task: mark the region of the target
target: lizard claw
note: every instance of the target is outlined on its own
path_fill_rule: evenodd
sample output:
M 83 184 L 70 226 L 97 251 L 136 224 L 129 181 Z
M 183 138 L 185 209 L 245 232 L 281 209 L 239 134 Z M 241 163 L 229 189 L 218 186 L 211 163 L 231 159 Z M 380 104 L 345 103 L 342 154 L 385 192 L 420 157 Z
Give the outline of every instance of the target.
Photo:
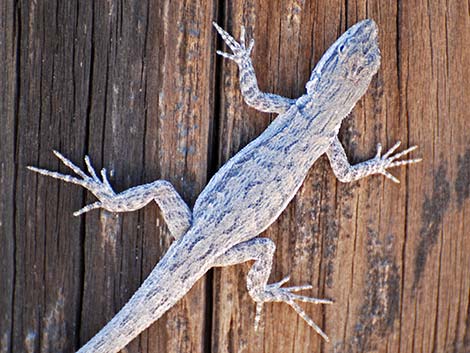
M 82 214 L 92 210 L 95 209 L 100 208 L 102 207 L 102 203 L 98 201 L 98 202 L 93 203 L 84 207 L 79 210 L 74 212 L 73 214 L 74 216 L 78 216 Z
M 312 289 L 312 285 L 304 285 L 288 287 L 281 287 L 290 279 L 287 277 L 276 283 L 270 284 L 265 287 L 264 292 L 257 296 L 256 304 L 255 330 L 258 329 L 262 311 L 262 307 L 265 302 L 285 302 L 295 310 L 299 316 L 321 336 L 327 341 L 329 341 L 328 337 L 321 329 L 305 312 L 296 302 L 297 301 L 319 304 L 332 304 L 333 300 L 321 299 L 295 294 L 293 293 L 302 290 Z
M 236 60 L 236 56 L 232 54 L 227 53 L 222 51 L 217 50 L 216 53 L 221 56 L 228 59 L 235 61 Z
M 254 39 L 251 39 L 248 47 L 246 47 L 245 28 L 243 25 L 241 28 L 240 44 L 228 33 L 220 27 L 217 23 L 213 22 L 213 25 L 224 41 L 231 50 L 232 50 L 233 54 L 231 54 L 221 51 L 217 51 L 217 54 L 234 61 L 238 63 L 244 59 L 250 56 L 252 50 L 254 46 Z
M 101 175 L 103 180 L 100 180 L 97 175 L 95 170 L 92 165 L 89 157 L 86 155 L 84 159 L 89 175 L 84 172 L 77 166 L 57 151 L 53 151 L 54 155 L 67 167 L 80 177 L 80 178 L 31 166 L 26 167 L 30 170 L 46 176 L 61 180 L 81 186 L 93 193 L 100 201 L 90 204 L 75 212 L 74 215 L 77 216 L 97 208 L 104 208 L 105 201 L 110 199 L 116 195 L 107 178 L 105 169 L 101 169 Z
M 399 179 L 394 176 L 389 172 L 388 173 L 387 168 L 392 168 L 405 165 L 421 162 L 422 158 L 411 159 L 405 160 L 397 160 L 404 156 L 417 149 L 419 146 L 413 146 L 402 151 L 394 155 L 393 154 L 398 148 L 401 144 L 401 141 L 397 141 L 394 146 L 392 146 L 382 157 L 382 145 L 379 143 L 377 146 L 377 153 L 373 161 L 378 167 L 378 172 L 386 177 L 396 183 L 400 183 Z

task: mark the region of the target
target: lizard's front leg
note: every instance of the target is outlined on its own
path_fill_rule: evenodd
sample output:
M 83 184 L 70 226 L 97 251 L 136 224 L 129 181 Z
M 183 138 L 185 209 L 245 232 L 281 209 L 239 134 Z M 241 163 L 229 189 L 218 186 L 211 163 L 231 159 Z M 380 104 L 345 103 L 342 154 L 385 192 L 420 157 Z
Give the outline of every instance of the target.
M 350 165 L 343 147 L 337 136 L 336 137 L 326 152 L 335 175 L 342 182 L 349 182 L 357 180 L 373 174 L 381 174 L 395 182 L 399 183 L 398 179 L 387 171 L 387 168 L 391 168 L 416 163 L 422 161 L 421 158 L 405 160 L 397 160 L 400 158 L 415 150 L 418 146 L 413 146 L 401 152 L 394 155 L 393 154 L 400 145 L 402 143 L 398 142 L 382 156 L 382 146 L 379 144 L 377 148 L 377 153 L 375 157 L 364 162 L 354 165 Z
M 254 45 L 253 38 L 247 48 L 245 44 L 245 28 L 241 26 L 241 39 L 239 43 L 231 36 L 219 26 L 215 23 L 212 23 L 222 38 L 232 51 L 233 54 L 217 51 L 218 54 L 233 61 L 238 65 L 240 72 L 240 88 L 246 103 L 250 106 L 256 109 L 264 112 L 281 114 L 289 109 L 295 103 L 295 99 L 286 98 L 275 94 L 260 92 L 250 55 Z
M 312 289 L 311 285 L 296 286 L 290 287 L 281 287 L 289 280 L 289 276 L 277 283 L 267 284 L 271 270 L 275 247 L 274 242 L 266 238 L 256 238 L 236 245 L 215 260 L 214 266 L 219 267 L 232 265 L 242 263 L 251 260 L 256 260 L 249 272 L 247 279 L 247 288 L 250 295 L 256 303 L 255 330 L 258 327 L 261 316 L 262 307 L 265 302 L 284 302 L 291 306 L 309 325 L 327 341 L 329 340 L 326 334 L 314 322 L 295 301 L 307 302 L 317 304 L 331 304 L 332 300 L 314 298 L 300 295 L 293 293 L 302 290 Z
M 170 182 L 163 180 L 159 180 L 146 184 L 134 187 L 116 194 L 108 181 L 105 168 L 101 170 L 102 181 L 99 179 L 92 165 L 88 156 L 85 157 L 85 163 L 87 167 L 89 175 L 85 173 L 78 167 L 58 152 L 54 150 L 54 153 L 63 163 L 80 177 L 80 178 L 29 166 L 27 168 L 37 173 L 82 186 L 94 194 L 99 201 L 84 207 L 73 214 L 76 216 L 97 208 L 102 208 L 112 212 L 128 212 L 137 210 L 143 207 L 153 200 L 158 204 L 169 229 L 176 240 L 183 235 L 191 225 L 192 221 L 192 214 L 190 209 L 177 192 Z

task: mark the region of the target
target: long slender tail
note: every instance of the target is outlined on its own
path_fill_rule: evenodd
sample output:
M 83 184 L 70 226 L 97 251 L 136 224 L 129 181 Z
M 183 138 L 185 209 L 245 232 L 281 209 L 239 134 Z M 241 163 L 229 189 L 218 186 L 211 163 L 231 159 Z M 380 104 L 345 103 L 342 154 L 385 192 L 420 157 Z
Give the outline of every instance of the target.
M 184 240 L 174 242 L 164 257 L 153 270 L 141 286 L 134 294 L 126 305 L 89 341 L 76 353 L 114 353 L 118 352 L 143 331 L 159 318 L 187 293 L 194 284 L 211 267 L 206 262 L 202 263 L 194 259 L 191 253 L 184 244 Z
M 155 317 L 151 317 L 142 303 L 143 302 L 153 306 L 156 304 L 150 303 L 145 298 L 145 294 L 149 289 L 144 283 L 123 308 L 91 339 L 77 352 L 80 353 L 113 353 L 118 352 L 122 349 L 132 340 L 155 321 L 160 316 L 165 312 L 162 310 L 161 314 Z M 172 304 L 176 303 L 176 299 Z

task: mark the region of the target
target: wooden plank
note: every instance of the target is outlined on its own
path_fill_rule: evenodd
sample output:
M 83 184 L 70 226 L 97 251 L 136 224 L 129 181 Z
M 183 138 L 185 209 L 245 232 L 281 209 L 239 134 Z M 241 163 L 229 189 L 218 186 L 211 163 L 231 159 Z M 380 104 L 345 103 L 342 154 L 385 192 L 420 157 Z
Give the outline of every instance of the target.
M 403 182 L 398 186 L 380 176 L 347 185 L 336 182 L 326 159 L 317 162 L 297 196 L 277 222 L 263 234 L 276 242 L 277 249 L 271 281 L 276 281 L 291 273 L 293 284 L 313 283 L 315 287 L 309 294 L 335 299 L 335 304 L 328 308 L 305 306 L 306 310 L 330 336 L 331 343 L 326 344 L 285 304 L 266 305 L 263 328 L 256 334 L 253 329 L 254 305 L 244 288 L 249 265 L 216 270 L 214 286 L 213 352 L 287 352 L 333 351 L 338 352 L 375 351 L 379 352 L 450 351 L 463 352 L 469 350 L 469 262 L 468 217 L 469 179 L 468 122 L 464 113 L 466 102 L 464 95 L 469 87 L 468 41 L 469 31 L 468 5 L 460 2 L 406 3 L 354 1 L 345 3 L 320 1 L 308 2 L 282 0 L 274 2 L 250 1 L 224 2 L 225 26 L 238 36 L 240 24 L 244 22 L 257 41 L 252 55 L 261 89 L 291 97 L 299 96 L 314 64 L 329 45 L 349 26 L 364 18 L 374 18 L 379 25 L 382 65 L 367 94 L 343 125 L 341 137 L 354 163 L 374 156 L 376 143 L 381 142 L 388 148 L 398 139 L 404 140 L 404 146 L 418 144 L 425 161 L 420 165 L 392 171 Z M 238 91 L 237 68 L 232 62 L 222 63 L 219 165 L 260 133 L 268 125 L 269 117 L 246 107 Z
M 53 351 L 71 351 L 78 340 L 77 324 L 80 300 L 81 242 L 80 233 L 82 220 L 70 218 L 70 211 L 79 207 L 83 201 L 83 192 L 38 176 L 26 170 L 27 165 L 42 165 L 56 170 L 60 165 L 51 153 L 52 148 L 60 149 L 66 154 L 74 157 L 82 153 L 85 134 L 85 117 L 78 114 L 79 105 L 87 98 L 80 94 L 82 85 L 87 84 L 73 75 L 78 63 L 74 62 L 76 7 L 74 2 L 59 3 L 51 2 L 15 2 L 19 21 L 14 28 L 18 44 L 17 91 L 18 107 L 15 118 L 16 134 L 15 168 L 16 180 L 14 219 L 15 225 L 13 236 L 15 247 L 15 273 L 13 327 L 11 351 L 18 352 Z
M 353 163 L 373 157 L 378 141 L 389 147 L 399 138 L 407 145 L 419 144 L 423 164 L 392 171 L 403 182 L 398 186 L 378 176 L 347 185 L 336 181 L 327 160 L 323 157 L 312 169 L 301 190 L 277 222 L 262 235 L 275 240 L 277 248 L 271 282 L 291 274 L 291 284 L 313 283 L 314 288 L 306 294 L 335 299 L 335 305 L 326 307 L 301 304 L 332 339 L 327 345 L 285 304 L 266 304 L 260 332 L 253 331 L 254 305 L 245 288 L 249 264 L 214 271 L 214 275 L 199 281 L 188 295 L 166 315 L 127 347 L 129 352 L 357 352 L 470 351 L 470 123 L 466 116 L 470 83 L 470 20 L 468 3 L 458 1 L 410 2 L 259 0 L 158 2 L 22 1 L 7 0 L 0 3 L 0 141 L 0 352 L 72 352 L 86 341 L 114 315 L 138 287 L 171 243 L 171 238 L 155 204 L 139 212 L 115 216 L 98 210 L 76 218 L 71 213 L 94 199 L 80 188 L 29 173 L 24 166 L 31 164 L 67 172 L 50 152 L 57 148 L 82 167 L 82 155 L 89 153 L 96 168 L 107 167 L 116 191 L 160 178 L 169 179 L 191 205 L 215 169 L 263 131 L 273 117 L 245 106 L 238 88 L 238 72 L 234 63 L 215 58 L 215 34 L 210 24 L 218 12 L 219 22 L 238 38 L 242 22 L 256 42 L 253 58 L 261 89 L 291 97 L 300 96 L 312 68 L 331 43 L 349 26 L 368 16 L 379 24 L 382 61 L 380 72 L 341 130 L 341 138 Z
M 470 350 L 469 325 L 470 259 L 468 255 L 470 241 L 468 189 L 470 184 L 469 171 L 469 131 L 467 94 L 470 82 L 470 69 L 469 48 L 466 44 L 470 38 L 469 4 L 456 1 L 446 3 L 442 1 L 434 3 L 418 2 L 422 16 L 415 16 L 416 8 L 404 3 L 402 10 L 400 50 L 402 54 L 401 89 L 406 94 L 402 102 L 412 124 L 418 124 L 421 128 L 412 130 L 411 138 L 420 140 L 426 161 L 420 168 L 419 183 L 409 191 L 410 209 L 414 210 L 406 233 L 411 236 L 404 249 L 405 263 L 410 264 L 405 268 L 403 281 L 405 289 L 403 297 L 401 318 L 402 322 L 400 344 L 405 349 L 466 352 Z M 412 315 L 409 320 L 405 320 L 405 315 Z
M 0 297 L 0 353 L 10 352 L 12 342 L 13 314 L 14 304 L 13 300 L 15 276 L 15 242 L 14 238 L 15 192 L 15 133 L 15 112 L 18 102 L 16 94 L 17 72 L 17 43 L 14 29 L 18 22 L 18 19 L 13 1 L 3 1 L 0 5 L 0 75 L 2 79 L 0 83 L 0 120 L 2 128 L 0 128 L 0 236 L 0 293 L 3 293 Z
M 213 33 L 210 25 L 215 9 L 213 2 L 158 3 L 152 2 L 27 1 L 21 2 L 1 2 L 1 52 L 3 78 L 1 88 L 2 137 L 1 212 L 1 309 L 0 352 L 71 352 L 78 348 L 104 325 L 135 291 L 168 247 L 171 239 L 155 205 L 135 214 L 113 216 L 104 212 L 95 211 L 80 217 L 73 217 L 72 212 L 92 201 L 92 197 L 78 187 L 35 175 L 25 169 L 26 165 L 35 165 L 68 173 L 52 154 L 51 149 L 58 149 L 80 166 L 84 153 L 90 155 L 96 168 L 107 167 L 111 174 L 110 179 L 117 191 L 162 177 L 171 181 L 190 204 L 206 183 L 209 154 L 208 142 L 211 135 L 213 68 Z M 203 351 L 205 343 L 206 284 L 203 279 L 161 322 L 129 347 L 129 351 Z

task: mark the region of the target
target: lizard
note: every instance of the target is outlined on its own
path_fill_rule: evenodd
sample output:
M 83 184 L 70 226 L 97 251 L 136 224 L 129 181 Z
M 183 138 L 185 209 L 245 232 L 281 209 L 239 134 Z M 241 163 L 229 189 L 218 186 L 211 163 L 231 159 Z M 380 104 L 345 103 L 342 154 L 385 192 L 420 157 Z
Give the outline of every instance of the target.
M 338 136 L 341 124 L 365 92 L 380 65 L 377 26 L 373 20 L 366 19 L 349 28 L 326 52 L 314 68 L 306 85 L 306 93 L 296 100 L 260 91 L 250 55 L 254 46 L 253 38 L 247 46 L 243 25 L 239 42 L 214 22 L 214 26 L 232 53 L 216 51 L 222 56 L 238 64 L 240 89 L 246 103 L 257 110 L 278 115 L 262 134 L 227 161 L 210 180 L 197 199 L 192 211 L 169 181 L 159 180 L 116 193 L 108 181 L 106 169 L 102 168 L 99 179 L 88 155 L 84 159 L 88 174 L 58 152 L 54 152 L 64 165 L 72 170 L 78 177 L 29 166 L 31 171 L 81 186 L 90 191 L 98 200 L 74 213 L 75 216 L 100 208 L 112 212 L 128 212 L 140 209 L 153 200 L 159 207 L 174 241 L 143 283 L 119 312 L 77 352 L 118 352 L 174 305 L 210 268 L 232 265 L 255 260 L 247 276 L 247 289 L 256 304 L 255 330 L 259 325 L 263 304 L 267 302 L 284 302 L 291 306 L 326 342 L 328 337 L 297 303 L 332 304 L 332 300 L 315 298 L 298 294 L 300 290 L 312 289 L 310 285 L 285 287 L 289 277 L 268 285 L 275 249 L 274 241 L 259 235 L 273 223 L 287 206 L 303 183 L 310 168 L 321 155 L 326 154 L 336 177 L 342 182 L 350 182 L 375 174 L 381 174 L 395 182 L 400 182 L 386 169 L 421 162 L 420 158 L 404 160 L 400 159 L 418 147 L 414 146 L 394 154 L 400 145 L 399 141 L 382 156 L 382 146 L 378 143 L 376 157 L 351 166 Z

